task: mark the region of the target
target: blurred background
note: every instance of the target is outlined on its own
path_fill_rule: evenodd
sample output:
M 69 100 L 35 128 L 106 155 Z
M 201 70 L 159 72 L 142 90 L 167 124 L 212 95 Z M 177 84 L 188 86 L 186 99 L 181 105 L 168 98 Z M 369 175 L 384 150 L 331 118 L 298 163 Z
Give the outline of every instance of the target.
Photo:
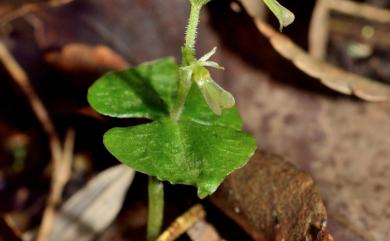
M 197 45 L 198 57 L 218 46 L 214 60 L 225 67 L 225 71 L 213 71 L 214 78 L 235 96 L 247 131 L 256 134 L 258 147 L 264 151 L 277 154 L 312 176 L 327 210 L 327 222 L 329 231 L 336 240 L 388 241 L 390 237 L 390 92 L 390 0 L 319 0 L 315 1 L 293 0 L 280 2 L 296 14 L 296 21 L 280 33 L 271 29 L 279 29 L 276 19 L 259 0 L 212 0 L 203 12 Z M 99 202 L 94 208 L 105 212 L 87 220 L 101 220 L 99 224 L 72 233 L 86 232 L 90 234 L 72 240 L 144 240 L 147 209 L 146 177 L 137 173 L 133 181 L 131 171 L 108 169 L 119 163 L 105 149 L 102 143 L 102 134 L 111 127 L 134 125 L 146 120 L 116 120 L 100 116 L 89 107 L 86 98 L 88 87 L 105 72 L 137 65 L 145 61 L 166 56 L 173 56 L 179 59 L 189 7 L 187 0 L 0 0 L 0 162 L 0 241 L 32 240 L 40 226 L 48 198 L 53 198 L 51 188 L 53 184 L 60 193 L 54 194 L 53 212 L 58 214 L 66 201 L 78 194 L 83 195 L 81 201 L 93 202 L 104 196 L 104 190 L 110 190 L 109 200 Z M 256 236 L 252 231 L 229 218 L 229 211 L 216 208 L 209 199 L 202 201 L 207 214 L 207 222 L 226 240 L 254 240 Z M 194 188 L 166 184 L 166 226 L 198 201 Z M 58 239 L 61 229 L 53 220 L 50 229 L 59 232 L 46 240 Z M 79 193 L 91 179 L 95 181 L 96 189 Z M 115 170 L 100 180 L 95 178 L 105 170 Z M 210 240 L 214 239 L 196 239 L 187 235 L 182 240 Z

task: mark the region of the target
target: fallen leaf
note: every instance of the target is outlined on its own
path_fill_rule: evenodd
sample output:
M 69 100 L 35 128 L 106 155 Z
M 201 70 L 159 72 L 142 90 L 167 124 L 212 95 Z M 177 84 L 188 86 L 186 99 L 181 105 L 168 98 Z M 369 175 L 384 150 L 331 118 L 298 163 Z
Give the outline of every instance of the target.
M 209 223 L 204 220 L 198 220 L 187 232 L 188 235 L 192 241 L 220 241 L 222 240 L 215 228 Z
M 266 241 L 270 240 L 281 241 L 295 241 L 299 240 L 314 241 L 319 241 L 318 237 L 324 236 L 324 240 L 331 240 L 324 230 L 327 218 L 325 207 L 312 178 L 307 174 L 298 170 L 291 164 L 274 155 L 267 154 L 258 150 L 246 166 L 230 175 L 211 199 L 220 209 L 233 219 L 257 241 Z
M 295 66 L 310 76 L 318 79 L 326 86 L 334 90 L 347 95 L 354 95 L 362 99 L 369 101 L 385 101 L 390 99 L 390 86 L 368 78 L 351 73 L 311 56 L 291 40 L 287 37 L 279 33 L 263 21 L 255 18 L 255 23 L 259 31 L 265 35 L 270 41 L 275 50 L 288 60 L 292 61 Z
M 135 171 L 126 166 L 122 165 L 118 165 L 107 170 L 101 173 L 90 181 L 86 186 L 75 194 L 64 204 L 59 212 L 48 241 L 87 241 L 91 240 L 98 234 L 105 230 L 111 223 L 117 215 L 121 208 L 125 197 L 126 192 L 133 179 Z
M 123 58 L 108 47 L 102 45 L 96 46 L 91 46 L 86 44 L 78 43 L 72 43 L 65 46 L 59 51 L 48 52 L 45 56 L 45 60 L 49 63 L 62 70 L 68 72 L 76 73 L 83 72 L 90 72 L 94 73 L 98 71 L 103 73 L 109 70 L 116 69 L 116 70 L 128 68 L 131 65 L 126 61 Z

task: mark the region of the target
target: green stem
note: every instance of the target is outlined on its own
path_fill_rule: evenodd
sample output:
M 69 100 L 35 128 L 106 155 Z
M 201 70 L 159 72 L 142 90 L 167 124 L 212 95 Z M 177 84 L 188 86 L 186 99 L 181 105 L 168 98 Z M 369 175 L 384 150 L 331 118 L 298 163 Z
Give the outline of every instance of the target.
M 188 66 L 196 61 L 195 54 L 195 47 L 197 32 L 198 27 L 199 23 L 201 9 L 206 2 L 209 2 L 207 1 L 191 1 L 191 8 L 186 31 L 184 47 L 182 49 L 182 67 Z M 188 72 L 181 70 L 179 72 L 178 95 L 176 104 L 174 108 L 171 113 L 171 118 L 176 121 L 180 119 L 187 96 L 191 88 L 192 82 L 191 78 L 188 78 Z
M 195 54 L 195 45 L 200 16 L 200 11 L 203 5 L 199 4 L 196 4 L 192 3 L 191 6 L 190 16 L 189 16 L 186 34 L 185 37 L 185 41 L 184 48 L 191 50 L 193 55 Z
M 147 241 L 155 241 L 159 235 L 161 230 L 163 219 L 164 196 L 163 183 L 159 181 L 153 177 L 149 177 L 148 186 L 148 193 L 149 199 L 148 214 L 147 237 Z
M 183 110 L 186 99 L 192 84 L 192 80 L 187 78 L 186 76 L 186 72 L 183 70 L 179 70 L 179 77 L 178 90 L 178 94 L 177 103 L 176 101 L 175 107 L 171 114 L 171 119 L 177 121 L 179 120 Z

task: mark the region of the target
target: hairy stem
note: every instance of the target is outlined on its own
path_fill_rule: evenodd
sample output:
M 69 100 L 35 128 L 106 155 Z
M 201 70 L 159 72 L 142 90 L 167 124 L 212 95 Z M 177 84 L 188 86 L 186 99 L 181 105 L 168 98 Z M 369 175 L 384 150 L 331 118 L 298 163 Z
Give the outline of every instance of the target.
M 199 25 L 200 11 L 202 7 L 202 5 L 195 4 L 191 4 L 191 9 L 186 32 L 184 48 L 191 50 L 193 55 L 195 52 L 195 45 L 197 33 L 198 25 Z
M 154 177 L 149 177 L 148 186 L 148 195 L 149 199 L 148 212 L 147 237 L 147 241 L 155 241 L 160 233 L 162 225 L 163 219 L 164 196 L 164 192 L 163 183 L 159 181 Z
M 181 66 L 183 67 L 191 65 L 192 63 L 196 61 L 195 54 L 195 47 L 198 25 L 199 25 L 200 13 L 202 7 L 207 1 L 191 1 L 191 8 L 186 31 L 184 47 L 182 49 L 182 62 Z M 180 119 L 187 96 L 192 84 L 191 75 L 187 72 L 183 70 L 179 70 L 179 75 L 178 92 L 177 101 L 175 106 L 171 113 L 171 118 L 176 121 Z

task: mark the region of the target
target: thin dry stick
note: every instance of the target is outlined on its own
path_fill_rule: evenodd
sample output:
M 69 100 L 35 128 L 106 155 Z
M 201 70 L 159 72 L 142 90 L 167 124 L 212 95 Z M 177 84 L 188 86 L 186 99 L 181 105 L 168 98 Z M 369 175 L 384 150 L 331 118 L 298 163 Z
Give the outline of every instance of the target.
M 362 3 L 358 3 L 347 0 L 318 0 L 314 9 L 310 26 L 309 35 L 309 51 L 311 55 L 319 59 L 324 59 L 326 54 L 326 46 L 328 41 L 329 29 L 329 15 L 331 10 L 348 15 L 365 19 L 371 21 L 379 23 L 390 23 L 390 11 L 386 9 L 383 9 L 371 6 L 371 5 Z
M 198 204 L 193 207 L 175 220 L 168 228 L 168 229 L 163 232 L 156 241 L 172 241 L 176 239 L 185 232 L 199 220 L 203 219 L 204 218 L 206 214 L 204 209 L 203 209 L 202 205 Z
M 48 1 L 49 5 L 49 6 L 54 7 L 56 7 L 64 5 L 74 1 L 75 0 L 50 0 Z
M 61 156 L 61 143 L 52 121 L 49 116 L 47 111 L 42 102 L 36 93 L 31 85 L 28 77 L 25 72 L 10 53 L 4 43 L 0 41 L 0 60 L 13 79 L 20 88 L 27 98 L 36 116 L 49 138 L 50 146 L 53 162 L 54 160 L 55 164 L 60 162 Z
M 253 0 L 240 0 L 241 3 L 247 11 L 248 13 L 251 17 L 257 17 L 263 19 L 266 17 L 266 11 L 265 5 L 263 1 Z
M 53 224 L 57 214 L 57 208 L 61 202 L 61 198 L 63 190 L 71 175 L 71 170 L 73 157 L 73 153 L 75 138 L 75 133 L 74 129 L 69 129 L 66 134 L 63 151 L 62 150 L 61 161 L 58 165 L 53 168 L 52 183 L 51 189 L 47 205 L 44 211 L 43 218 L 37 237 L 37 241 L 46 241 L 52 229 Z
M 329 0 L 318 0 L 315 6 L 310 24 L 309 33 L 309 51 L 310 55 L 319 59 L 324 59 L 326 54 L 326 48 L 328 40 L 328 34 L 329 36 L 328 28 L 329 22 L 328 24 L 329 14 Z
M 68 181 L 71 175 L 71 170 L 74 151 L 75 137 L 76 136 L 75 131 L 73 128 L 71 128 L 67 130 L 65 137 L 63 150 L 62 161 L 61 169 L 57 170 L 60 172 L 57 176 L 61 177 L 59 180 L 63 183 L 65 183 L 63 185 Z
M 0 60 L 15 82 L 21 89 L 27 98 L 35 115 L 42 126 L 48 137 L 51 153 L 51 158 L 53 171 L 51 187 L 46 207 L 44 211 L 43 218 L 38 234 L 37 241 L 46 241 L 52 226 L 53 221 L 56 215 L 56 208 L 61 200 L 61 195 L 64 187 L 69 178 L 70 174 L 71 163 L 73 150 L 73 146 L 75 135 L 73 130 L 68 131 L 63 151 L 60 139 L 52 121 L 49 116 L 47 111 L 42 102 L 31 85 L 28 76 L 10 53 L 4 43 L 0 41 Z
M 52 7 L 58 7 L 69 3 L 75 0 L 52 0 L 45 3 L 32 3 L 24 4 L 18 8 L 1 17 L 0 18 L 0 28 L 5 26 L 6 25 L 10 22 L 20 17 L 22 17 L 30 13 L 38 10 L 45 6 Z
M 39 5 L 37 4 L 31 3 L 29 4 L 25 4 L 8 13 L 3 15 L 0 19 L 0 26 L 1 28 L 8 24 L 10 22 L 14 20 L 31 12 L 35 11 L 39 9 Z
M 370 5 L 369 4 L 353 2 L 348 0 L 327 0 L 330 8 L 338 12 L 352 16 L 363 18 L 367 20 L 372 21 L 379 23 L 390 23 L 390 10 L 378 8 Z
M 7 214 L 3 216 L 3 219 L 6 224 L 10 227 L 15 235 L 15 236 L 20 237 L 22 237 L 22 233 L 21 232 L 18 228 L 15 223 L 9 215 L 10 214 Z

